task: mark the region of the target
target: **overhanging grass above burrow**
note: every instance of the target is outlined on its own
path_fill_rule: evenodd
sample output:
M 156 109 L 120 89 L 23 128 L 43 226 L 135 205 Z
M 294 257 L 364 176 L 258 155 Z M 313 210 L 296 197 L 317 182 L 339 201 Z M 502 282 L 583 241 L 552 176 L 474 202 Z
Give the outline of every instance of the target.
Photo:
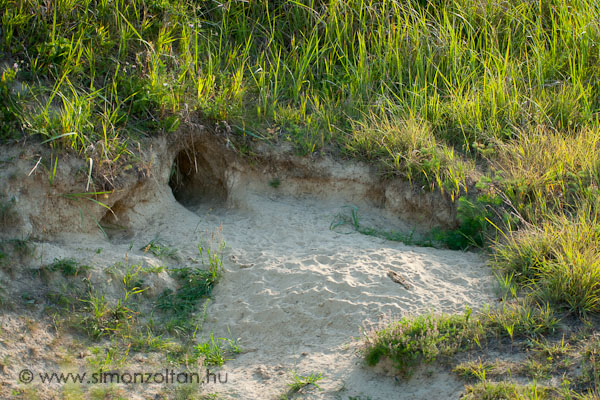
M 207 119 L 228 121 L 233 132 L 250 139 L 291 140 L 302 154 L 333 147 L 356 156 L 379 159 L 393 170 L 430 184 L 439 178 L 429 172 L 440 170 L 442 185 L 460 183 L 463 175 L 456 152 L 487 157 L 496 151 L 496 143 L 513 139 L 519 129 L 542 125 L 552 132 L 575 132 L 594 121 L 600 104 L 597 61 L 600 32 L 593 28 L 600 17 L 600 5 L 589 0 L 497 3 L 463 2 L 432 2 L 381 0 L 367 4 L 354 0 L 325 3 L 311 1 L 202 2 L 107 1 L 75 0 L 46 3 L 2 0 L 3 35 L 0 50 L 8 62 L 2 65 L 0 91 L 2 138 L 15 137 L 15 131 L 38 135 L 55 145 L 73 148 L 84 154 L 100 144 L 107 160 L 126 153 L 127 143 L 151 132 L 173 130 L 196 109 Z M 423 121 L 432 134 L 408 147 L 396 146 L 396 130 L 384 131 L 386 139 L 360 146 L 365 131 L 354 127 L 389 116 L 398 121 Z

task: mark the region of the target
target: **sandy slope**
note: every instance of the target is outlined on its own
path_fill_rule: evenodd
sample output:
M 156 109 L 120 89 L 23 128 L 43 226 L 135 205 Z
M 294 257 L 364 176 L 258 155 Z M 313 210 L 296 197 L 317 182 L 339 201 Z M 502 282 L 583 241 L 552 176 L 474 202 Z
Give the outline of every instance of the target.
M 424 371 L 406 382 L 394 377 L 385 377 L 363 367 L 353 337 L 359 337 L 364 321 L 375 322 L 385 314 L 397 317 L 407 313 L 464 311 L 467 306 L 479 306 L 492 301 L 494 283 L 489 269 L 478 254 L 408 246 L 354 233 L 336 233 L 328 228 L 343 202 L 273 196 L 268 197 L 247 193 L 239 207 L 232 209 L 198 206 L 193 210 L 200 220 L 196 220 L 185 210 L 164 210 L 164 218 L 182 221 L 176 232 L 170 230 L 171 241 L 222 225 L 228 250 L 225 259 L 226 274 L 214 292 L 203 334 L 239 338 L 244 352 L 221 368 L 229 383 L 214 385 L 209 389 L 243 399 L 276 398 L 286 391 L 293 370 L 302 375 L 322 372 L 321 391 L 314 389 L 304 395 L 312 398 L 348 398 L 355 395 L 365 399 L 424 398 L 457 397 L 463 385 L 449 375 Z M 399 273 L 414 286 L 409 291 L 386 276 L 390 269 Z M 382 218 L 372 212 L 370 217 L 374 222 Z
M 110 242 L 98 235 L 65 234 L 54 243 L 39 243 L 35 263 L 43 266 L 56 258 L 74 257 L 101 270 L 119 261 L 163 265 L 139 248 L 158 236 L 162 242 L 178 249 L 182 262 L 198 263 L 197 243 L 220 226 L 227 245 L 224 257 L 224 273 L 207 311 L 208 318 L 198 336 L 207 339 L 211 332 L 220 337 L 238 338 L 243 352 L 221 368 L 221 374 L 227 373 L 227 384 L 208 385 L 206 391 L 238 399 L 276 399 L 287 391 L 293 371 L 300 375 L 320 373 L 325 377 L 319 383 L 323 390 L 312 388 L 302 393 L 302 398 L 349 399 L 403 399 L 458 398 L 464 385 L 449 373 L 429 368 L 419 371 L 409 380 L 385 376 L 363 366 L 356 343 L 364 323 L 375 323 L 386 314 L 395 317 L 411 313 L 464 311 L 467 306 L 479 307 L 493 301 L 495 283 L 490 269 L 478 254 L 414 247 L 359 234 L 349 229 L 330 231 L 330 224 L 345 205 L 344 198 L 323 186 L 327 201 L 308 196 L 294 196 L 284 190 L 259 190 L 237 185 L 234 207 L 225 207 L 222 203 L 202 204 L 187 208 L 176 202 L 169 187 L 161 184 L 126 212 L 130 231 L 114 235 Z M 362 221 L 370 225 L 396 229 L 409 229 L 400 222 L 362 204 L 360 209 Z M 156 294 L 174 284 L 168 277 L 156 277 L 151 290 Z M 409 291 L 386 276 L 390 270 L 397 272 L 413 286 Z M 154 388 L 135 388 L 138 398 L 149 398 Z M 29 363 L 12 365 L 10 374 Z M 94 282 L 98 287 L 111 288 L 111 283 Z M 5 353 L 15 355 L 17 347 L 7 347 Z M 29 285 L 25 279 L 15 290 Z

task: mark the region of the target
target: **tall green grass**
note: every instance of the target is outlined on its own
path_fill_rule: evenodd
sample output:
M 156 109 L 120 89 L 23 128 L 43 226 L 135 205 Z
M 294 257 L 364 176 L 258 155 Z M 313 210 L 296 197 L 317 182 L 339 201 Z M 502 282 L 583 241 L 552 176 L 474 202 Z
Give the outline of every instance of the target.
M 147 133 L 174 129 L 196 109 L 205 118 L 230 121 L 241 136 L 273 140 L 291 140 L 303 154 L 322 149 L 340 151 L 379 160 L 392 171 L 454 193 L 464 188 L 470 158 L 493 154 L 499 143 L 509 142 L 521 132 L 543 125 L 547 132 L 572 135 L 595 120 L 598 109 L 598 53 L 600 5 L 592 1 L 469 1 L 419 2 L 344 0 L 189 2 L 137 0 L 63 0 L 49 3 L 31 0 L 1 0 L 3 33 L 0 51 L 8 62 L 2 66 L 3 137 L 13 137 L 14 130 L 39 135 L 49 142 L 88 154 L 92 147 L 100 147 L 109 161 L 126 152 L 127 142 Z
M 579 212 L 572 216 L 568 215 L 554 216 L 536 227 L 532 226 L 510 235 L 496 246 L 493 261 L 497 268 L 510 275 L 523 286 L 533 291 L 534 295 L 553 302 L 560 307 L 579 314 L 600 313 L 600 231 L 598 223 L 598 209 L 582 203 Z

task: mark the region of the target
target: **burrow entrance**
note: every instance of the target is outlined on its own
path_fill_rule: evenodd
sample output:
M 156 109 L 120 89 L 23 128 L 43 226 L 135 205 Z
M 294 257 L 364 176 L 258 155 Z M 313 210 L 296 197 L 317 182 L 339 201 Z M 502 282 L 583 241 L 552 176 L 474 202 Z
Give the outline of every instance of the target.
M 221 204 L 226 201 L 228 194 L 225 181 L 225 177 L 226 163 L 223 156 L 218 154 L 218 150 L 199 145 L 191 147 L 188 147 L 178 152 L 175 157 L 170 172 L 169 185 L 177 201 L 187 207 L 205 203 L 212 203 Z

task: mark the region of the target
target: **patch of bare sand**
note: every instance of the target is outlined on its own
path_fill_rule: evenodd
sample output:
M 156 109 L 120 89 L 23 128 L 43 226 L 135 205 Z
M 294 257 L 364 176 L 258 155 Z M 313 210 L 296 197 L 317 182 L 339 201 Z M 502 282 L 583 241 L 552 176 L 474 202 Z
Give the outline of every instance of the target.
M 239 338 L 243 353 L 226 363 L 221 371 L 227 374 L 227 383 L 214 385 L 214 390 L 235 398 L 250 399 L 279 398 L 292 380 L 292 370 L 300 375 L 322 373 L 321 390 L 313 389 L 303 395 L 309 398 L 349 398 L 392 399 L 457 398 L 464 385 L 451 375 L 431 368 L 420 370 L 409 380 L 383 376 L 363 366 L 354 338 L 359 336 L 364 322 L 376 323 L 385 314 L 393 317 L 422 312 L 463 312 L 468 305 L 476 308 L 493 301 L 494 282 L 490 269 L 479 254 L 409 246 L 355 233 L 336 233 L 330 229 L 331 222 L 343 204 L 336 200 L 323 201 L 308 197 L 267 196 L 249 192 L 243 195 L 235 209 L 215 208 L 205 205 L 197 206 L 192 214 L 187 210 L 163 209 L 164 215 L 154 217 L 163 221 L 161 235 L 172 241 L 190 241 L 199 231 L 221 226 L 228 250 L 225 259 L 225 274 L 214 293 L 202 334 L 206 339 L 211 331 L 217 336 Z M 388 277 L 389 270 L 399 273 L 413 286 L 409 291 Z M 364 216 L 384 223 L 386 218 L 372 211 Z

